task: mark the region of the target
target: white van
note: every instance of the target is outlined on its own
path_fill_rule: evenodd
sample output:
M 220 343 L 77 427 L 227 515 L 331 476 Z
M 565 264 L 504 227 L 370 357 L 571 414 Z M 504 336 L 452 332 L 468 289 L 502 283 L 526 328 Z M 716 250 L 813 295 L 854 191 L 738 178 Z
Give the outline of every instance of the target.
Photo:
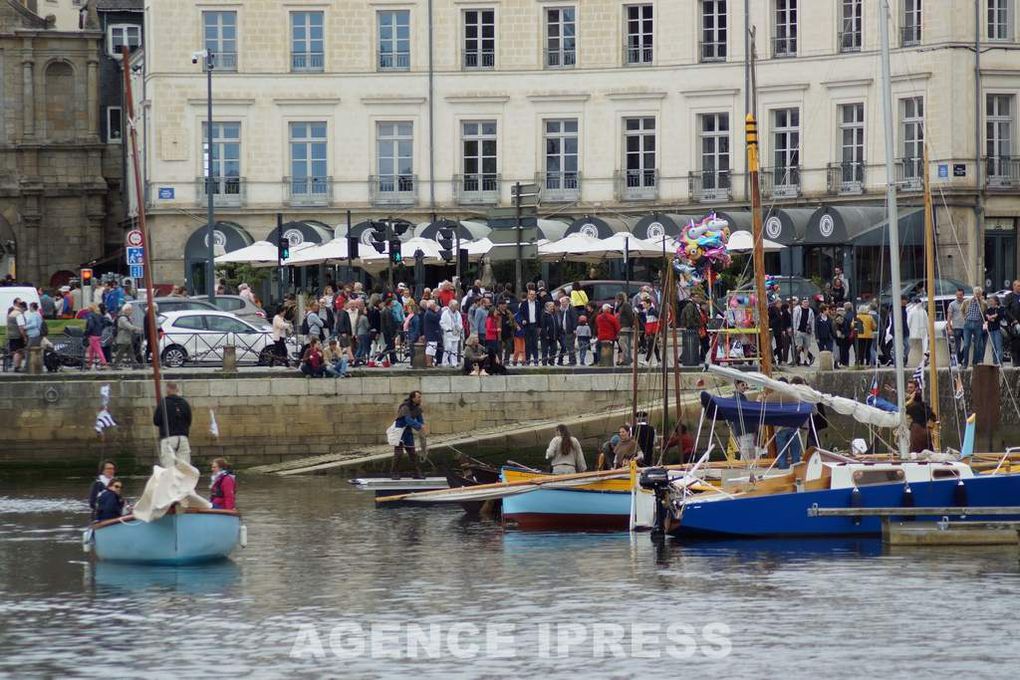
M 15 299 L 21 299 L 27 304 L 34 302 L 39 303 L 40 299 L 37 291 L 34 287 L 20 286 L 13 287 L 0 287 L 0 312 L 6 317 L 8 309 L 12 306 Z

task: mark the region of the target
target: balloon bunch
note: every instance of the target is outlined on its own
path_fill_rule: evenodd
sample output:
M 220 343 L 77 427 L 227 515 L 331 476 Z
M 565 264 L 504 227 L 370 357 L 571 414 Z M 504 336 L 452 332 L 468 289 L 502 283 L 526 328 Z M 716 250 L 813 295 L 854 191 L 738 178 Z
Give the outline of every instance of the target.
M 678 240 L 679 244 L 674 261 L 674 267 L 677 272 L 699 282 L 704 280 L 709 271 L 717 273 L 731 265 L 731 259 L 726 246 L 730 234 L 730 230 L 727 222 L 716 217 L 715 213 L 711 213 L 697 223 L 690 222 L 682 231 Z

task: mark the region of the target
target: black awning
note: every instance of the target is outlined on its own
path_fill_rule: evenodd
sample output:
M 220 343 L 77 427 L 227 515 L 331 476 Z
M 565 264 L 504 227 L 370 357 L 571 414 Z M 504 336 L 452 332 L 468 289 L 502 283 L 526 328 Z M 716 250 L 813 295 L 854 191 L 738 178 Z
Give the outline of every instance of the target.
M 924 246 L 924 209 L 909 208 L 899 214 L 899 234 L 900 246 Z M 884 219 L 880 222 L 875 224 L 869 229 L 858 234 L 849 241 L 854 247 L 873 246 L 888 246 L 888 220 Z
M 788 246 L 802 244 L 806 235 L 808 222 L 815 210 L 808 208 L 770 208 L 763 211 L 763 233 L 765 238 Z
M 807 224 L 807 229 L 803 241 L 803 245 L 839 245 L 851 243 L 858 237 L 872 229 L 879 223 L 884 221 L 886 212 L 882 206 L 850 206 L 823 206 L 813 212 Z
M 688 215 L 657 212 L 641 218 L 635 226 L 633 232 L 636 237 L 642 239 L 658 239 L 665 235 L 675 238 L 679 236 L 683 228 L 687 226 L 691 221 L 698 222 L 702 217 L 695 215 Z
M 267 236 L 266 240 L 271 243 L 276 243 L 281 232 L 288 239 L 292 247 L 305 243 L 312 243 L 318 245 L 332 240 L 334 236 L 332 228 L 321 222 L 310 220 L 304 221 L 294 221 L 288 222 L 279 227 L 274 227 Z
M 611 237 L 613 234 L 623 232 L 632 233 L 639 220 L 634 217 L 602 217 L 586 215 L 574 221 L 567 230 L 565 236 L 578 233 L 594 238 L 602 239 Z
M 223 252 L 228 253 L 253 244 L 254 240 L 244 227 L 234 222 L 224 221 L 217 221 L 214 226 L 214 237 L 216 245 L 222 246 Z M 203 225 L 194 231 L 187 241 L 185 248 L 185 258 L 190 259 L 208 259 L 208 245 L 206 239 L 207 225 Z

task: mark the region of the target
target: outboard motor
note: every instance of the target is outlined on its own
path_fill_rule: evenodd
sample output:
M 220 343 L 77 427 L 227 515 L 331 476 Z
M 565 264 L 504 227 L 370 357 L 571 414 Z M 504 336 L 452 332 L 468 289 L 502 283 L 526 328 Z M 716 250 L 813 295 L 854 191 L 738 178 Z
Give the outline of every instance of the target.
M 653 536 L 662 535 L 664 531 L 665 515 L 667 504 L 667 490 L 669 486 L 669 475 L 668 470 L 662 467 L 654 467 L 641 470 L 638 481 L 641 487 L 654 492 L 656 500 L 655 505 L 655 514 L 652 531 Z

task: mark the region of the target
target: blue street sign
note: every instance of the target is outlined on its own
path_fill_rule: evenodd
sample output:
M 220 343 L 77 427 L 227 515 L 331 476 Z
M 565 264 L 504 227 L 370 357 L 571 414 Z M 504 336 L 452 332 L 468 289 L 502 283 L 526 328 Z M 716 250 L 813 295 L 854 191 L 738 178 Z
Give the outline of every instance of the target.
M 136 265 L 140 266 L 144 264 L 144 255 L 142 247 L 129 247 L 125 248 L 127 265 L 132 266 Z
M 937 174 L 940 179 L 944 179 L 949 177 L 949 164 L 937 164 Z
M 159 187 L 158 192 L 158 198 L 161 200 L 173 200 L 175 197 L 175 188 L 171 187 Z
M 142 279 L 144 276 L 144 267 L 141 265 L 130 265 L 129 270 L 129 274 L 131 278 L 138 279 Z

